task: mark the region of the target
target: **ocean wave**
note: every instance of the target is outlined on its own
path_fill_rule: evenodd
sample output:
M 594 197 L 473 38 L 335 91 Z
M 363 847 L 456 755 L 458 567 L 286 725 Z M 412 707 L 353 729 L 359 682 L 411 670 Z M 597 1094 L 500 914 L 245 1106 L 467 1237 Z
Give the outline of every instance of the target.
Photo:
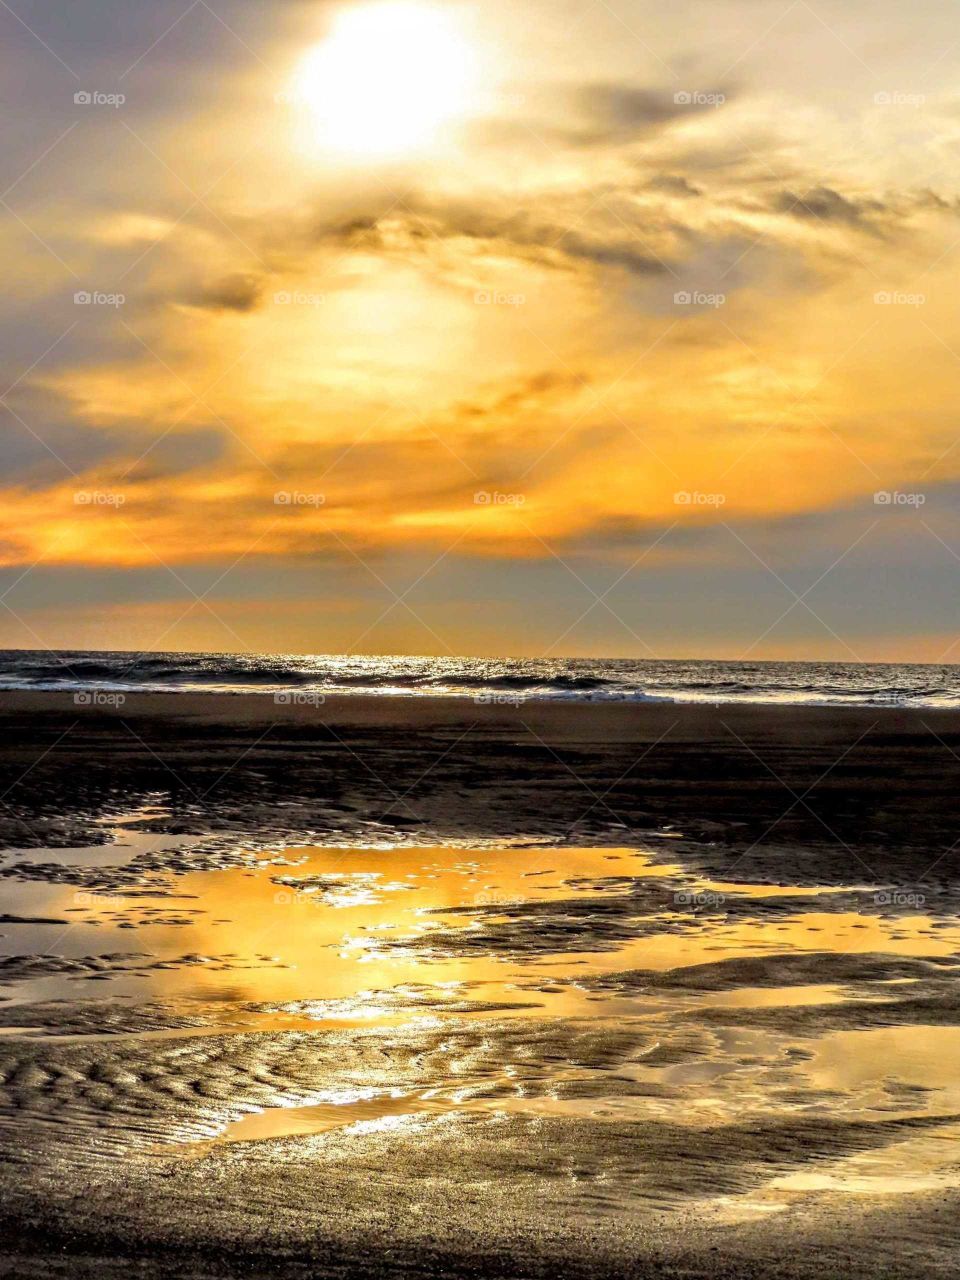
M 259 692 L 308 691 L 331 696 L 430 696 L 501 699 L 609 702 L 741 703 L 895 707 L 960 707 L 960 668 L 953 666 L 914 666 L 903 664 L 863 664 L 603 659 L 507 659 L 316 655 L 38 651 L 0 650 L 0 690 L 100 690 L 116 692 Z

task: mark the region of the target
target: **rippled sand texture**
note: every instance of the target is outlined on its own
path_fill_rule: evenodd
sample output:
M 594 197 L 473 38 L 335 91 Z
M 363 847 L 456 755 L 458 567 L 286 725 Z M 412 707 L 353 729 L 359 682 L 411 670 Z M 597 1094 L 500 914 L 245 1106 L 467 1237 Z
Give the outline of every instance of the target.
M 960 930 L 955 919 L 896 909 L 888 894 L 869 885 L 763 886 L 693 876 L 661 848 L 303 848 L 245 858 L 239 868 L 159 875 L 125 891 L 79 889 L 61 871 L 135 865 L 152 841 L 115 827 L 119 845 L 15 855 L 10 897 L 50 923 L 7 923 L 3 961 L 2 1130 L 10 1160 L 69 1180 L 137 1166 L 190 1180 L 237 1160 L 326 1169 L 363 1164 L 384 1148 L 419 1180 L 452 1163 L 482 1199 L 492 1178 L 539 1187 L 553 1215 L 697 1215 L 701 1221 L 737 1222 L 784 1211 L 809 1192 L 905 1193 L 957 1186 L 960 1121 Z M 308 1134 L 309 1140 L 259 1155 L 257 1142 Z

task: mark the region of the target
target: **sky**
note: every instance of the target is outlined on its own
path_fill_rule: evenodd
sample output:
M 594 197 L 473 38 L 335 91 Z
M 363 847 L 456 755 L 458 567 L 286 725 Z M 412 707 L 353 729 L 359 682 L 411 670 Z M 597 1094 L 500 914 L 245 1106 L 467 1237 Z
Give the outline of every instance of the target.
M 674 0 L 486 0 L 485 4 L 415 0 L 75 0 L 68 6 L 10 0 L 0 5 L 0 253 L 0 643 L 2 647 L 959 662 L 960 514 L 960 40 L 953 7 L 938 0 Z

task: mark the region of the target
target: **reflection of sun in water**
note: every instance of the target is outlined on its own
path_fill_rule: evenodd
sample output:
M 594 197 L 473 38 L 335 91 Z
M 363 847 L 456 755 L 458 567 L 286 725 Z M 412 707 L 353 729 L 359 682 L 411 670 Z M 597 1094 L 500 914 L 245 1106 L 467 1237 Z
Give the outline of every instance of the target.
M 364 156 L 395 154 L 415 150 L 436 141 L 444 126 L 467 113 L 474 90 L 475 67 L 472 51 L 449 13 L 412 0 L 387 0 L 342 11 L 327 38 L 306 55 L 295 74 L 293 98 L 308 107 L 315 121 L 317 140 L 322 147 Z

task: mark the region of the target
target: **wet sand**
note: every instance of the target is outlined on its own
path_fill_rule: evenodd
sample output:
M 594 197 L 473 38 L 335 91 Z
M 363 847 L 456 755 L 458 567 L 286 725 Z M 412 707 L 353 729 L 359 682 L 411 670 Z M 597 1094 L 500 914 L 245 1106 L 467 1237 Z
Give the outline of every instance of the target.
M 960 903 L 957 838 L 960 715 L 896 710 L 559 704 L 487 705 L 448 699 L 338 699 L 320 706 L 275 704 L 270 696 L 131 695 L 121 708 L 75 705 L 69 695 L 0 695 L 0 830 L 4 892 L 0 968 L 0 1124 L 4 1275 L 435 1275 L 920 1276 L 960 1274 L 960 1071 Z
M 272 838 L 345 840 L 417 832 L 418 843 L 444 843 L 447 839 L 540 837 L 573 842 L 670 827 L 698 840 L 730 848 L 798 841 L 812 847 L 875 849 L 882 859 L 895 851 L 920 873 L 932 848 L 944 852 L 956 838 L 960 816 L 960 711 L 727 705 L 536 703 L 492 705 L 451 698 L 330 698 L 324 705 L 277 705 L 271 695 L 129 695 L 119 708 L 76 704 L 68 693 L 0 693 L 0 789 L 7 793 L 0 811 L 0 841 L 28 846 L 82 843 L 93 831 L 87 815 L 130 809 L 161 793 L 172 811 L 156 829 L 209 834 L 213 809 L 219 831 L 255 840 L 268 820 Z

